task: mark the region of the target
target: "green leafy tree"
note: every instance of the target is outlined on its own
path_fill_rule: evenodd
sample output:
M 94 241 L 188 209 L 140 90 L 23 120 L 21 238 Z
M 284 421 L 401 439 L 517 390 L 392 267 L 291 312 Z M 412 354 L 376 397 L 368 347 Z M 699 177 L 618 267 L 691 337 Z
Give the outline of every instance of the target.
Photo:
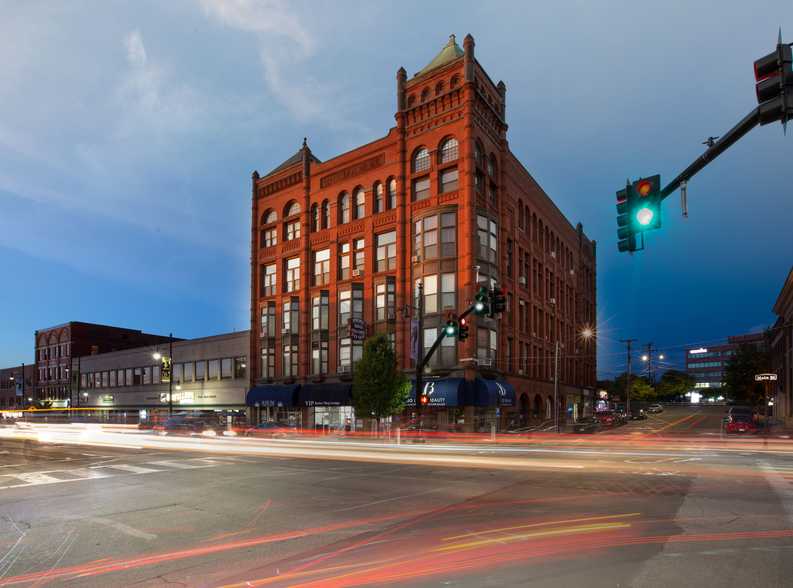
M 646 401 L 636 395 L 638 389 L 640 395 L 648 395 L 649 393 L 645 388 L 653 389 L 645 377 L 631 374 L 631 401 L 637 401 L 641 402 Z M 610 397 L 617 398 L 623 401 L 627 401 L 627 372 L 616 377 L 611 387 Z M 648 400 L 652 400 L 656 397 L 653 390 L 652 397 Z
M 411 385 L 406 376 L 398 370 L 398 359 L 395 351 L 385 334 L 381 333 L 365 341 L 362 358 L 354 366 L 352 393 L 349 401 L 358 417 L 371 417 L 379 423 L 381 418 L 393 416 L 402 412 L 409 397 Z
M 694 377 L 682 371 L 670 369 L 665 372 L 655 386 L 655 390 L 659 398 L 664 400 L 673 401 L 679 396 L 685 396 L 686 393 L 693 391 L 695 382 Z
M 647 383 L 646 379 L 642 377 L 640 378 L 631 377 L 631 383 L 630 398 L 631 402 L 639 402 L 643 403 L 650 402 L 656 399 L 656 392 L 654 388 Z
M 759 346 L 754 343 L 742 343 L 733 353 L 730 359 L 725 363 L 723 376 L 725 385 L 732 400 L 737 403 L 751 405 L 757 405 L 763 402 L 765 391 L 764 382 L 755 380 L 755 374 L 771 373 L 771 348 L 765 345 Z

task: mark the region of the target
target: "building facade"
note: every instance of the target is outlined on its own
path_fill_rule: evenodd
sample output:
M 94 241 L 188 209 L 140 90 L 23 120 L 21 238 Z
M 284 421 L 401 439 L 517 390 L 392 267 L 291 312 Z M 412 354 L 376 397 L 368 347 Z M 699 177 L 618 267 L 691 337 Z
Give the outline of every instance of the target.
M 323 162 L 312 153 L 305 140 L 301 150 L 269 174 L 252 174 L 251 357 L 252 408 L 277 409 L 314 425 L 353 418 L 346 405 L 355 362 L 362 357 L 363 337 L 384 332 L 395 346 L 407 375 L 414 379 L 416 360 L 411 358 L 411 340 L 427 353 L 440 335 L 448 312 L 465 312 L 477 285 L 506 287 L 506 311 L 494 320 L 470 314 L 468 339 L 443 338 L 423 377 L 423 391 L 430 394 L 436 427 L 473 430 L 485 423 L 516 427 L 554 418 L 554 411 L 574 417 L 591 410 L 596 370 L 596 244 L 566 219 L 508 147 L 506 115 L 506 86 L 494 83 L 474 57 L 474 40 L 469 34 L 462 49 L 453 38 L 425 68 L 409 80 L 404 69 L 398 70 L 396 126 L 383 138 Z M 423 330 L 419 334 L 415 319 L 420 308 Z M 417 300 L 420 283 L 424 299 Z
M 773 311 L 778 317 L 772 331 L 771 349 L 772 353 L 772 372 L 777 375 L 777 380 L 773 384 L 774 415 L 778 423 L 783 424 L 787 427 L 793 427 L 793 392 L 791 392 L 791 383 L 793 383 L 793 270 L 792 268 L 787 277 L 774 306 Z
M 35 366 L 31 364 L 24 364 L 19 366 L 0 369 L 0 412 L 11 410 L 20 410 L 30 406 L 32 396 L 34 389 L 33 385 L 35 369 Z
M 249 386 L 247 354 L 250 338 L 249 331 L 244 331 L 197 339 L 169 341 L 167 336 L 163 342 L 127 350 L 85 356 L 75 362 L 75 370 L 79 369 L 79 401 L 72 406 L 84 410 L 96 409 L 96 415 L 135 418 L 145 421 L 148 417 L 199 411 L 240 417 L 243 421 L 245 416 L 245 401 Z M 170 381 L 162 375 L 162 356 L 171 358 Z
M 75 369 L 80 358 L 127 349 L 132 349 L 147 345 L 163 344 L 169 342 L 169 337 L 146 334 L 137 330 L 80 322 L 71 322 L 35 332 L 35 368 L 33 386 L 25 400 L 28 406 L 39 401 L 50 401 L 57 407 L 66 407 L 76 402 L 70 383 L 70 372 Z
M 686 373 L 694 377 L 694 385 L 696 389 L 711 388 L 719 388 L 723 386 L 724 369 L 732 354 L 742 343 L 754 343 L 762 346 L 764 338 L 763 333 L 729 336 L 726 345 L 713 345 L 686 348 Z

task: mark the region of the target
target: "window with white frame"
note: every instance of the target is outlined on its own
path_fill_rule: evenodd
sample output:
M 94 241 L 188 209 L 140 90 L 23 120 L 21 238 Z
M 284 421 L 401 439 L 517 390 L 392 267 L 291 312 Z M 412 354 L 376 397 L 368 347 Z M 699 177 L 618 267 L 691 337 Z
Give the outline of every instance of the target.
M 349 223 L 350 219 L 350 198 L 349 194 L 343 193 L 339 200 L 339 224 Z
M 390 317 L 395 317 L 395 278 L 389 275 L 385 283 L 380 283 L 375 285 L 375 320 L 381 321 L 386 320 Z
M 441 150 L 440 163 L 446 163 L 454 161 L 458 158 L 458 141 L 454 138 L 450 138 L 443 143 Z
M 350 242 L 339 244 L 339 280 L 346 280 L 350 278 Z
M 396 208 L 397 184 L 395 179 L 390 179 L 388 183 L 388 198 L 386 208 L 388 209 L 392 209 Z
M 363 188 L 358 188 L 354 194 L 354 219 L 361 219 L 365 218 L 365 192 Z
M 396 230 L 376 235 L 376 262 L 377 267 L 376 271 L 381 272 L 396 269 Z
M 263 297 L 271 296 L 276 294 L 276 264 L 264 265 L 261 273 L 262 277 L 262 286 L 261 291 Z
M 289 297 L 283 304 L 282 324 L 283 334 L 289 334 L 294 335 L 298 334 L 299 324 L 299 304 L 298 297 Z
M 440 181 L 440 187 L 439 192 L 442 193 L 453 191 L 458 189 L 458 172 L 457 167 L 453 169 L 445 170 L 441 172 Z
M 317 286 L 327 284 L 330 282 L 329 274 L 330 262 L 329 263 L 330 252 L 329 248 L 313 252 L 314 262 L 314 285 Z
M 300 220 L 295 220 L 291 222 L 285 223 L 284 228 L 284 241 L 288 241 L 300 238 Z
M 421 148 L 416 154 L 414 158 L 413 167 L 413 173 L 421 172 L 430 168 L 430 158 L 429 151 L 425 148 Z
M 320 291 L 322 292 L 312 294 L 312 330 L 327 330 L 329 327 L 329 291 Z
M 477 215 L 477 256 L 481 259 L 489 261 L 492 263 L 497 263 L 498 243 L 498 237 L 497 224 L 492 220 L 482 215 Z
M 385 210 L 384 187 L 380 182 L 376 183 L 374 188 L 375 198 L 375 204 L 374 213 L 380 213 Z
M 285 292 L 292 292 L 300 289 L 300 257 L 295 257 L 286 260 L 285 263 L 286 268 L 285 273 Z

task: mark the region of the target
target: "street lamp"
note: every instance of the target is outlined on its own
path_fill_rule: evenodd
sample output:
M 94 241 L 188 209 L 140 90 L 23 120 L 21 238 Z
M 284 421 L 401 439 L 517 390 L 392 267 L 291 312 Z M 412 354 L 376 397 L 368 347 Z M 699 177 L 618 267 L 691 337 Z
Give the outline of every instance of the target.
M 559 432 L 559 416 L 560 408 L 558 399 L 559 367 L 559 351 L 560 343 L 558 337 L 555 346 L 555 359 L 554 382 L 554 420 L 555 430 L 558 435 Z M 584 339 L 588 339 L 593 335 L 593 331 L 587 328 L 579 334 Z M 577 337 L 575 336 L 562 343 L 562 346 Z
M 168 367 L 168 381 L 169 385 L 168 400 L 169 407 L 168 412 L 169 419 L 172 415 L 173 410 L 172 405 L 172 393 L 173 387 L 171 373 L 171 367 L 173 355 L 172 350 L 172 332 L 169 335 L 169 346 Z M 159 349 L 153 354 L 154 360 L 160 360 L 163 356 L 159 353 Z M 163 374 L 161 370 L 161 380 Z
M 423 369 L 422 365 L 424 357 L 423 342 L 423 285 L 420 281 L 417 285 L 418 289 L 418 297 L 417 306 L 412 306 L 406 303 L 403 314 L 403 318 L 410 319 L 411 317 L 409 310 L 410 307 L 416 311 L 418 322 L 416 369 L 416 410 L 419 422 L 419 438 L 422 438 L 422 414 L 421 397 L 423 393 L 422 373 Z

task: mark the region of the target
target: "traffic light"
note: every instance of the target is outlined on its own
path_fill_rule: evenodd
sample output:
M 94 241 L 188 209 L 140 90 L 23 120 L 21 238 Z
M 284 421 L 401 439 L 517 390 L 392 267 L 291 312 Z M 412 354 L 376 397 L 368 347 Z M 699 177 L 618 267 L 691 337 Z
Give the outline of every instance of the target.
M 446 336 L 453 337 L 457 335 L 457 331 L 458 327 L 457 318 L 456 314 L 452 312 L 448 312 L 446 315 L 447 319 L 447 325 L 445 329 Z
M 491 304 L 490 313 L 490 317 L 493 318 L 495 313 L 503 313 L 506 309 L 506 289 L 502 287 L 495 288 L 491 288 L 489 294 Z
M 636 233 L 656 229 L 661 227 L 661 218 L 660 175 L 656 175 L 651 177 L 643 179 L 633 183 L 633 190 L 635 194 L 635 208 L 630 219 L 636 222 L 634 232 Z
M 760 124 L 764 125 L 779 120 L 786 126 L 787 121 L 793 118 L 793 73 L 791 69 L 792 58 L 790 45 L 783 45 L 781 41 L 781 28 L 780 30 L 777 47 L 775 51 L 754 62 L 754 70 L 756 82 L 756 93 L 759 106 L 758 111 Z
M 488 314 L 488 305 L 489 295 L 488 291 L 484 285 L 480 284 L 475 287 L 474 306 L 474 310 L 477 315 Z
M 466 323 L 468 322 L 464 318 L 459 319 L 458 338 L 459 341 L 464 341 L 469 336 L 468 332 L 469 328 Z
M 620 252 L 632 252 L 636 250 L 635 226 L 630 221 L 632 216 L 632 212 L 635 208 L 635 193 L 629 181 L 628 181 L 625 189 L 616 192 L 617 202 L 618 246 Z
M 428 405 L 430 400 L 429 396 L 422 394 L 420 398 L 421 405 Z

